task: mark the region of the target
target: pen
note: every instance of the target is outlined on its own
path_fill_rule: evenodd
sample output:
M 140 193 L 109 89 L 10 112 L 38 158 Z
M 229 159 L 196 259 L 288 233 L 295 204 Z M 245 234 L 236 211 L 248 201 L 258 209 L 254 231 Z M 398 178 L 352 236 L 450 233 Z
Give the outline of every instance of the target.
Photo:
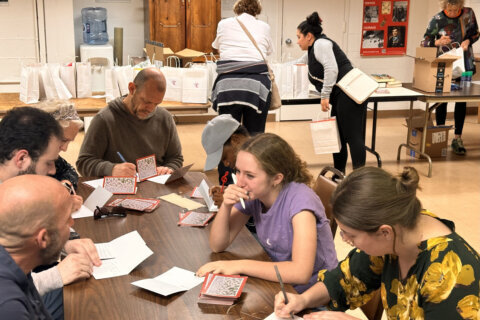
M 221 192 L 222 193 L 224 192 L 224 188 L 225 184 L 227 181 L 227 177 L 229 173 L 229 171 L 226 171 L 224 175 L 222 176 L 221 181 L 222 181 Z
M 235 174 L 233 172 L 232 174 L 232 179 L 235 185 L 236 183 L 237 185 L 237 179 Z M 243 198 L 240 198 L 240 202 L 242 206 L 243 209 L 245 209 L 245 203 Z
M 125 158 L 123 156 L 119 151 L 117 151 L 117 155 L 118 155 L 122 162 L 126 163 L 127 162 Z M 140 180 L 139 177 L 138 173 L 137 172 L 135 175 L 137 179 L 138 182 Z
M 127 162 L 123 156 L 119 151 L 117 151 L 117 155 L 118 155 L 122 162 Z
M 283 282 L 279 271 L 277 265 L 274 265 L 274 267 L 278 281 L 279 281 L 284 298 L 284 301 L 285 305 L 288 304 L 288 299 L 285 290 Z M 292 319 L 294 319 L 293 314 L 292 312 L 290 315 Z

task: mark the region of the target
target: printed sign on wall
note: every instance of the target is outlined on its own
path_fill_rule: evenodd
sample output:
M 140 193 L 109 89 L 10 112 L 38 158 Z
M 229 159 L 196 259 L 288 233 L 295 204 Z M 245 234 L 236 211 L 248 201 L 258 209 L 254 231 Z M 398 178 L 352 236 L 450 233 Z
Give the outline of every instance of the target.
M 363 13 L 362 34 L 362 38 L 360 51 L 361 55 L 402 55 L 406 53 L 409 0 L 364 0 Z

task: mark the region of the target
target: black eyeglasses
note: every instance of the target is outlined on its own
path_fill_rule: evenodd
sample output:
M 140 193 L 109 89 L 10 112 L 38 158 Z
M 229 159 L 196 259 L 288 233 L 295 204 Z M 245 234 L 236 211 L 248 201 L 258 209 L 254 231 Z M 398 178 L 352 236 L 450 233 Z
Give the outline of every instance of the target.
M 95 220 L 102 219 L 110 217 L 126 217 L 126 209 L 122 207 L 113 207 L 109 208 L 105 207 L 98 207 L 98 205 L 94 211 L 94 218 Z
M 63 181 L 62 184 L 68 191 L 71 195 L 75 195 L 76 194 L 74 189 L 72 185 L 69 183 L 65 181 Z

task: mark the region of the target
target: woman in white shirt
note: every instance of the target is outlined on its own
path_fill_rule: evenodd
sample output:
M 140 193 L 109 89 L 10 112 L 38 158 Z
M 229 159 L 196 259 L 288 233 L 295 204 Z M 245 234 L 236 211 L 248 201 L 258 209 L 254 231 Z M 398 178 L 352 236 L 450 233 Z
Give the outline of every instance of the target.
M 221 20 L 218 25 L 216 38 L 212 44 L 213 48 L 218 49 L 221 58 L 217 63 L 217 71 L 218 75 L 213 87 L 212 94 L 213 108 L 221 114 L 231 114 L 235 119 L 246 127 L 250 134 L 257 132 L 264 132 L 266 120 L 270 103 L 271 91 L 271 82 L 268 76 L 268 68 L 262 56 L 240 25 L 237 19 L 243 23 L 255 40 L 264 57 L 270 55 L 273 51 L 269 25 L 255 18 L 262 10 L 259 0 L 238 0 L 234 5 L 233 9 L 236 16 Z

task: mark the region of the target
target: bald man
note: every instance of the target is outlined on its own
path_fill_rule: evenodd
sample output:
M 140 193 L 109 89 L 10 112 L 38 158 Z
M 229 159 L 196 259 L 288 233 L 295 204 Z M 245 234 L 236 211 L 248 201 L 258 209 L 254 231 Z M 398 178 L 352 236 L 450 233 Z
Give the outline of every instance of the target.
M 31 278 L 31 270 L 40 265 L 50 264 L 58 259 L 61 250 L 68 239 L 73 220 L 71 216 L 73 200 L 67 189 L 56 180 L 50 177 L 35 175 L 22 175 L 10 179 L 0 185 L 0 286 L 2 294 L 0 296 L 0 319 L 50 319 L 50 316 L 44 306 Z
M 133 176 L 136 172 L 135 159 L 155 154 L 157 163 L 157 173 L 162 174 L 170 173 L 175 169 L 180 168 L 183 163 L 183 159 L 180 142 L 172 115 L 164 109 L 158 106 L 163 100 L 166 89 L 166 81 L 164 75 L 157 68 L 149 68 L 140 71 L 133 81 L 128 84 L 129 94 L 112 101 L 94 117 L 85 136 L 76 165 L 79 172 L 84 176 Z M 119 152 L 123 157 L 119 156 Z

